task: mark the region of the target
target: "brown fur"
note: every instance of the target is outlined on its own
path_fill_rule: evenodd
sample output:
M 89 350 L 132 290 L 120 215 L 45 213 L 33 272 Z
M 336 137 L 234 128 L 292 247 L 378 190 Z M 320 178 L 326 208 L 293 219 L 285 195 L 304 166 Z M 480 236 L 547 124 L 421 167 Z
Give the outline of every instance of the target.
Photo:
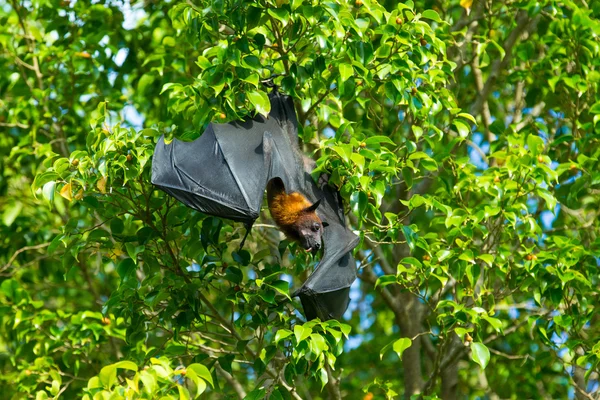
M 267 187 L 267 197 L 269 209 L 272 217 L 277 225 L 286 236 L 290 239 L 301 243 L 306 248 L 318 249 L 321 244 L 321 240 L 322 222 L 314 210 L 307 210 L 313 205 L 303 195 L 297 192 L 286 193 L 285 189 L 280 181 L 271 181 Z M 313 227 L 318 223 L 318 230 L 314 232 Z

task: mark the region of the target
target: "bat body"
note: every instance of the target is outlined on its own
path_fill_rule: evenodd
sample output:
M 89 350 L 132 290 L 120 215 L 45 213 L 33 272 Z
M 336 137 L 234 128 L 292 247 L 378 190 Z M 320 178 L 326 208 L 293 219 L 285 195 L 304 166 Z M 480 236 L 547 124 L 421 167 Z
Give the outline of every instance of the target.
M 321 238 L 324 249 L 323 256 L 316 269 L 293 295 L 300 297 L 307 319 L 319 318 L 323 320 L 341 317 L 349 304 L 349 289 L 356 277 L 356 266 L 350 251 L 358 244 L 358 237 L 347 229 L 340 196 L 336 190 L 327 184 L 318 186 L 306 170 L 298 146 L 297 121 L 292 99 L 275 91 L 270 94 L 271 110 L 268 119 L 258 115 L 251 119 L 223 124 L 210 123 L 200 138 L 192 142 L 173 141 L 167 145 L 161 137 L 155 149 L 152 164 L 152 183 L 190 207 L 208 214 L 245 223 L 249 230 L 258 217 L 266 188 L 273 218 L 285 234 L 300 242 L 305 249 L 316 251 Z M 302 229 L 312 230 L 300 238 L 292 237 Z M 302 218 L 292 217 L 289 211 L 293 208 Z M 313 231 L 315 224 L 320 224 L 318 233 Z M 291 222 L 300 222 L 293 229 Z

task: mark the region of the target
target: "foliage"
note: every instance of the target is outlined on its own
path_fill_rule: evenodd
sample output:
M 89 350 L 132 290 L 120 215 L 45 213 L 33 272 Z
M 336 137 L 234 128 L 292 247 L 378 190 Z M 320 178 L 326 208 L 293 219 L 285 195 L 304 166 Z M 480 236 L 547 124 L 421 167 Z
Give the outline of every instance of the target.
M 333 398 L 416 397 L 587 398 L 597 395 L 600 352 L 597 311 L 599 277 L 600 121 L 600 8 L 594 3 L 557 2 L 385 1 L 364 0 L 327 2 L 302 0 L 159 2 L 138 3 L 41 1 L 12 2 L 0 6 L 0 309 L 0 386 L 6 398 L 249 398 Z M 327 172 L 348 206 L 349 222 L 362 240 L 355 251 L 360 277 L 352 291 L 352 303 L 343 321 L 304 321 L 299 301 L 289 296 L 319 262 L 279 236 L 265 214 L 241 251 L 237 248 L 245 230 L 237 224 L 192 211 L 150 185 L 152 152 L 159 135 L 194 140 L 209 121 L 223 122 L 270 111 L 267 96 L 270 81 L 295 100 L 303 149 L 317 161 L 316 173 Z

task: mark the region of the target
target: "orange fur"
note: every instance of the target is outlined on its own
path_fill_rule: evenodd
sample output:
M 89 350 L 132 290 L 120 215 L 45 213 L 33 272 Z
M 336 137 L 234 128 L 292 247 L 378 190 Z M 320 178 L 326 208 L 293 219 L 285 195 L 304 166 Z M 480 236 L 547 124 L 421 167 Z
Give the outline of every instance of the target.
M 294 225 L 301 217 L 305 209 L 311 206 L 311 203 L 301 194 L 297 192 L 293 192 L 287 195 L 283 190 L 270 196 L 268 201 L 271 214 L 278 226 L 283 227 L 288 227 Z
M 322 222 L 317 214 L 315 210 L 319 203 L 312 204 L 304 195 L 297 192 L 286 193 L 285 187 L 281 179 L 275 178 L 268 183 L 267 188 L 267 197 L 269 209 L 272 217 L 279 228 L 286 236 L 289 239 L 300 243 L 306 250 L 317 251 L 321 247 L 322 239 Z
M 306 210 L 313 205 L 306 197 L 297 192 L 286 193 L 285 187 L 280 179 L 275 179 L 267 184 L 267 197 L 269 209 L 272 217 L 280 229 L 290 238 L 297 238 L 300 233 L 300 229 L 305 223 L 315 222 L 321 224 L 321 221 L 314 210 Z

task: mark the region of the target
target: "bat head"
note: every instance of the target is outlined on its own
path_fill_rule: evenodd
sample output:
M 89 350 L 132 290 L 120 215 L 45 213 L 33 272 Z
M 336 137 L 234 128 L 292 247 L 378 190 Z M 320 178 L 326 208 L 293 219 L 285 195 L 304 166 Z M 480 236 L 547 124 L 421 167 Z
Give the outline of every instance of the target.
M 320 199 L 318 201 L 303 210 L 293 227 L 296 238 L 295 238 L 305 250 L 315 253 L 321 248 L 322 244 L 323 223 L 316 213 L 316 210 L 320 203 Z
M 316 212 L 321 200 L 311 203 L 305 196 L 298 192 L 293 192 L 287 193 L 283 181 L 279 178 L 274 178 L 267 184 L 267 196 L 270 212 L 276 224 L 288 238 L 298 243 L 307 251 L 316 252 L 321 248 L 322 242 L 322 238 L 323 224 Z

